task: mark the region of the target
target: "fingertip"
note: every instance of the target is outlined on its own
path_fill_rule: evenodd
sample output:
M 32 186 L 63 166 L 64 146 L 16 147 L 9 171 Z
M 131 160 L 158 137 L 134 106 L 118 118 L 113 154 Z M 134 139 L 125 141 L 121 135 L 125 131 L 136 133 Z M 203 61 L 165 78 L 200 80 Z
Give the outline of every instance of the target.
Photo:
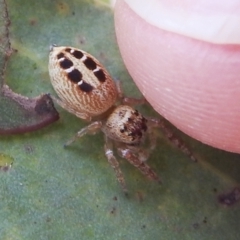
M 155 110 L 171 122 L 178 128 L 187 134 L 205 143 L 218 148 L 234 152 L 240 152 L 240 132 L 239 128 L 240 120 L 240 87 L 239 83 L 240 69 L 240 45 L 222 45 L 210 43 L 194 39 L 174 33 L 165 31 L 150 24 L 141 18 L 134 12 L 122 1 L 118 1 L 115 10 L 115 19 L 116 33 L 121 53 L 127 69 L 142 93 Z

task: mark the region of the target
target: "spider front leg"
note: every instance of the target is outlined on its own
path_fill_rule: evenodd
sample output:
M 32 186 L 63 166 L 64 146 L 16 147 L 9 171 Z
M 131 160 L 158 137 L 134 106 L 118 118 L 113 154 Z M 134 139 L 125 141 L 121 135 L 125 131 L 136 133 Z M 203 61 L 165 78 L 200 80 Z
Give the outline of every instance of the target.
M 68 141 L 66 143 L 64 146 L 67 146 L 73 143 L 76 139 L 81 137 L 87 134 L 94 134 L 100 130 L 102 126 L 102 122 L 100 121 L 96 121 L 87 126 L 83 128 Z
M 151 128 L 161 128 L 162 131 L 164 135 L 168 138 L 170 142 L 183 152 L 185 155 L 189 157 L 192 161 L 197 162 L 197 159 L 193 154 L 188 147 L 180 137 L 176 136 L 170 128 L 166 126 L 165 121 L 161 120 L 162 119 L 148 118 L 148 121 Z M 154 136 L 153 134 L 152 136 Z
M 121 157 L 127 160 L 134 166 L 139 169 L 142 173 L 150 179 L 154 180 L 160 183 L 161 183 L 161 181 L 158 175 L 152 170 L 150 166 L 148 166 L 145 162 L 141 161 L 137 155 L 138 154 L 133 153 L 129 148 L 118 147 L 118 152 Z
M 127 190 L 123 174 L 119 166 L 119 164 L 113 153 L 113 147 L 112 142 L 105 134 L 105 146 L 104 144 L 105 155 L 107 158 L 109 163 L 113 169 L 116 175 L 116 177 L 122 188 L 125 193 L 127 194 L 128 191 Z
M 121 104 L 132 106 L 146 104 L 147 102 L 145 98 L 143 97 L 139 98 L 125 97 L 123 92 L 122 89 L 121 83 L 120 80 L 116 80 L 116 85 L 119 99 L 120 99 Z
M 139 160 L 142 162 L 143 162 L 147 161 L 149 157 L 152 150 L 150 147 L 150 149 L 140 148 L 137 146 L 128 146 L 128 148 L 132 153 L 137 155 Z

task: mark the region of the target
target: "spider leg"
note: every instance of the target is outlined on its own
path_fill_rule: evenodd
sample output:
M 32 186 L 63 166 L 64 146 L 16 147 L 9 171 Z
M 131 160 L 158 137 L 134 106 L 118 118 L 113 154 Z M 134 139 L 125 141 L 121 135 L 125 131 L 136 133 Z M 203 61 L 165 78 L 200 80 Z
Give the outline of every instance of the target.
M 128 105 L 134 107 L 135 105 L 139 105 L 146 104 L 147 102 L 145 98 L 144 97 L 140 98 L 133 98 L 127 97 L 123 97 L 122 102 L 122 104 Z
M 51 95 L 51 97 L 54 101 L 55 102 L 64 109 L 68 111 L 68 112 L 73 114 L 79 118 L 87 121 L 91 121 L 91 115 L 90 117 L 87 113 L 83 113 L 77 112 L 73 109 L 65 102 L 61 100 L 60 99 L 55 97 Z
M 70 140 L 66 142 L 64 146 L 67 146 L 73 143 L 76 139 L 81 137 L 87 134 L 94 134 L 100 130 L 102 126 L 102 122 L 100 121 L 96 121 L 83 128 L 74 135 Z
M 144 162 L 140 160 L 138 156 L 131 151 L 131 150 L 127 148 L 117 147 L 119 155 L 127 160 L 134 166 L 139 169 L 142 173 L 150 179 L 157 181 L 160 183 L 161 183 L 161 181 L 157 174 L 151 169 L 149 165 L 148 165 Z
M 144 97 L 138 98 L 125 97 L 123 92 L 122 89 L 121 82 L 120 80 L 116 80 L 116 85 L 118 94 L 121 104 L 126 105 L 133 106 L 137 105 L 141 105 L 147 103 L 146 99 Z
M 172 130 L 167 126 L 166 127 L 165 121 L 161 120 L 162 119 L 148 118 L 148 120 L 150 128 L 161 128 L 164 134 L 169 140 L 172 144 L 182 151 L 185 155 L 189 157 L 192 161 L 197 162 L 197 159 L 186 145 L 182 139 L 174 134 Z M 152 139 L 152 140 L 156 145 L 156 140 Z M 153 134 L 149 137 L 154 137 L 154 134 Z
M 142 162 L 143 162 L 147 161 L 149 157 L 152 150 L 151 148 L 149 149 L 144 148 L 140 148 L 137 146 L 130 146 L 129 144 L 128 148 L 133 154 L 137 154 L 138 155 L 138 159 Z
M 116 86 L 118 94 L 119 99 L 122 100 L 124 96 L 122 89 L 121 81 L 117 79 L 115 79 Z
M 115 173 L 117 179 L 121 186 L 123 191 L 127 194 L 128 191 L 127 190 L 123 174 L 119 166 L 119 163 L 115 157 L 113 153 L 113 145 L 111 140 L 105 135 L 105 144 L 104 146 L 105 154 L 107 158 L 109 163 L 113 169 Z

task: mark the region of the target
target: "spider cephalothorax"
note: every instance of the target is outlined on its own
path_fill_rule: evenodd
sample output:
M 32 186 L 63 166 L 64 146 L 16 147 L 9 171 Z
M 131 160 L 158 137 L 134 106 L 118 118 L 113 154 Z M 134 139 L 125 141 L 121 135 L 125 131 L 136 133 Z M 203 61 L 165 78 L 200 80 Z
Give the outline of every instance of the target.
M 113 111 L 108 117 L 102 129 L 105 134 L 110 138 L 115 140 L 116 141 L 122 142 L 128 144 L 138 144 L 142 141 L 147 130 L 147 119 L 142 116 L 138 111 L 127 105 L 121 105 L 116 108 Z

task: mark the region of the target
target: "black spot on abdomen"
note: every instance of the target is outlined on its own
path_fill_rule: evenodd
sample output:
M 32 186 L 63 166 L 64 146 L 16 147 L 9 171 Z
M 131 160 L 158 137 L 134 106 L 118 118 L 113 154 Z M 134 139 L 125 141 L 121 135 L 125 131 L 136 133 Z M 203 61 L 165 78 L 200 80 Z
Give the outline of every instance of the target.
M 77 82 L 81 81 L 82 77 L 82 75 L 80 71 L 76 69 L 74 69 L 74 70 L 68 73 L 68 76 L 71 81 L 75 83 L 79 83 Z
M 83 81 L 79 86 L 80 89 L 85 92 L 91 92 L 93 90 L 93 86 L 92 86 L 89 84 Z
M 79 50 L 72 49 L 70 48 L 66 48 L 65 51 L 68 52 L 73 56 L 78 59 L 80 59 L 85 55 Z
M 75 57 L 75 58 L 80 59 L 82 58 L 84 54 L 80 51 L 76 50 L 71 54 Z
M 73 62 L 70 60 L 66 58 L 64 58 L 60 63 L 61 68 L 66 69 L 67 69 L 73 66 Z
M 94 74 L 100 82 L 104 82 L 106 79 L 106 77 L 103 71 L 103 70 L 100 69 L 100 70 L 94 72 Z
M 59 53 L 57 56 L 58 59 L 60 59 L 64 57 L 64 54 L 63 53 Z
M 94 70 L 97 66 L 94 60 L 88 57 L 83 61 L 83 62 L 88 69 L 90 70 Z

